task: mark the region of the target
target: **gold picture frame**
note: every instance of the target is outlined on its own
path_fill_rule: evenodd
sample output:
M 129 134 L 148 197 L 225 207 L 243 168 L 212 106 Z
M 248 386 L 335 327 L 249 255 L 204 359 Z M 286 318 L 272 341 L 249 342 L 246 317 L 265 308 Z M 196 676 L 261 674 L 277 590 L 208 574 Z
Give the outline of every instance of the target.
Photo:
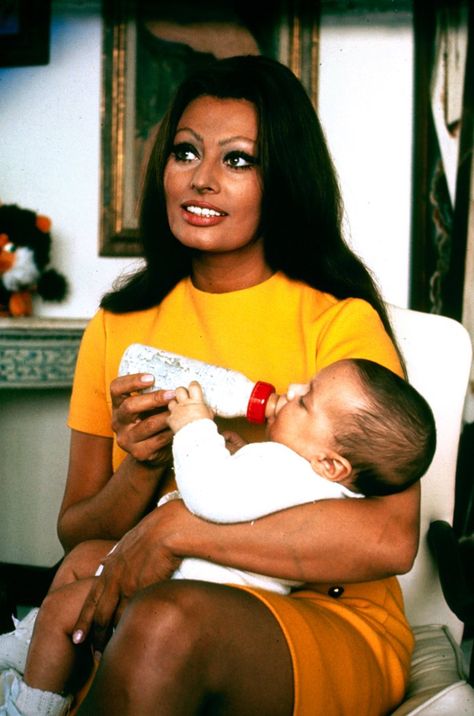
M 103 69 L 101 159 L 101 206 L 99 255 L 117 257 L 139 256 L 141 252 L 137 224 L 137 202 L 142 180 L 143 168 L 155 128 L 162 116 L 174 89 L 186 72 L 207 56 L 246 53 L 268 54 L 288 65 L 302 81 L 316 107 L 317 101 L 319 30 L 319 3 L 314 0 L 282 0 L 275 2 L 271 10 L 258 8 L 252 0 L 219 3 L 214 0 L 201 0 L 198 6 L 186 0 L 155 3 L 124 0 L 103 0 Z

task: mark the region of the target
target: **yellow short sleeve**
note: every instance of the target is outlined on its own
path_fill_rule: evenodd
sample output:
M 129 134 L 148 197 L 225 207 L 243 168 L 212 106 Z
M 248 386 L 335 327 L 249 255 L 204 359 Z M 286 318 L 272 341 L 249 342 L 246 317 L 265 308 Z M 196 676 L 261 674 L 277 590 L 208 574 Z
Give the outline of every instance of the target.
M 109 399 L 109 390 L 106 375 L 105 359 L 106 353 L 106 336 L 104 322 L 104 312 L 100 309 L 89 323 L 83 335 L 77 361 L 69 412 L 68 425 L 75 430 L 105 437 L 112 437 L 113 433 L 111 429 L 111 415 Z
M 349 358 L 364 358 L 382 364 L 400 375 L 403 375 L 398 355 L 392 341 L 386 332 L 378 313 L 366 301 L 359 299 L 347 299 L 337 303 L 323 314 L 315 346 L 317 370 L 322 368 L 338 360 Z

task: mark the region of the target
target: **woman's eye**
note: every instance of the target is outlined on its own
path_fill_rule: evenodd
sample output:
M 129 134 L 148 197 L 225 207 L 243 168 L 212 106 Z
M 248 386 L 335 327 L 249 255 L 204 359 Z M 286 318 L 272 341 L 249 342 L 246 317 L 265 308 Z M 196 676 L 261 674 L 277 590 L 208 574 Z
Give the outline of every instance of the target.
M 258 164 L 257 158 L 250 155 L 245 152 L 239 151 L 235 151 L 228 153 L 225 157 L 225 163 L 233 168 L 240 169 L 247 169 L 252 167 Z
M 181 143 L 174 146 L 172 150 L 172 155 L 175 157 L 176 161 L 183 162 L 188 162 L 192 161 L 198 157 L 198 153 L 194 146 L 188 143 Z

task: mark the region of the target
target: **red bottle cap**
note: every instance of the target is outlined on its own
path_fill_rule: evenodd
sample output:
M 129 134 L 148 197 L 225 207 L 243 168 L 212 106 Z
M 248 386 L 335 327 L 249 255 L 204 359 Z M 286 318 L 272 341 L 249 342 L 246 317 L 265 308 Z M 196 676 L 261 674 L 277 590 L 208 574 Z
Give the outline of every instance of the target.
M 246 417 L 249 422 L 261 424 L 265 422 L 265 409 L 268 399 L 272 393 L 275 393 L 275 387 L 267 382 L 257 381 L 252 391 L 248 404 Z

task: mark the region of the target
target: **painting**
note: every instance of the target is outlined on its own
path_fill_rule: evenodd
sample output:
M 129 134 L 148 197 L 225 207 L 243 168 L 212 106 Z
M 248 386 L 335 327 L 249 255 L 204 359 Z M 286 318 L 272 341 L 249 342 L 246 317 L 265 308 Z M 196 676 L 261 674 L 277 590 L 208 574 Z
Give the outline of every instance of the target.
M 430 4 L 414 0 L 415 52 L 415 117 L 410 307 L 418 310 L 447 316 L 463 323 L 474 342 L 474 46 L 474 12 L 469 12 L 468 0 L 455 0 Z M 474 390 L 474 367 L 473 363 L 466 401 L 457 472 L 453 526 L 458 537 L 472 535 L 474 517 L 472 479 L 473 456 L 472 449 Z
M 0 0 L 0 67 L 13 67 L 48 64 L 49 58 L 51 4 L 50 0 Z
M 472 297 L 470 289 L 473 277 L 466 274 L 466 261 L 472 253 L 473 236 L 469 226 L 471 213 L 472 179 L 474 49 L 472 45 L 474 13 L 469 13 L 467 0 L 455 0 L 451 3 L 435 3 L 429 6 L 421 0 L 414 1 L 415 49 L 415 116 L 412 235 L 411 248 L 411 283 L 410 306 L 415 309 L 445 315 L 462 322 L 469 308 L 466 292 Z
M 316 106 L 317 96 L 319 4 L 313 0 L 282 0 L 264 8 L 251 0 L 203 0 L 198 4 L 188 0 L 164 0 L 160 3 L 120 0 L 105 0 L 104 5 L 101 182 L 100 256 L 140 256 L 140 245 L 138 235 L 137 206 L 147 158 L 158 126 L 177 86 L 188 73 L 213 58 L 242 54 L 263 54 L 276 58 L 288 65 L 302 81 Z

